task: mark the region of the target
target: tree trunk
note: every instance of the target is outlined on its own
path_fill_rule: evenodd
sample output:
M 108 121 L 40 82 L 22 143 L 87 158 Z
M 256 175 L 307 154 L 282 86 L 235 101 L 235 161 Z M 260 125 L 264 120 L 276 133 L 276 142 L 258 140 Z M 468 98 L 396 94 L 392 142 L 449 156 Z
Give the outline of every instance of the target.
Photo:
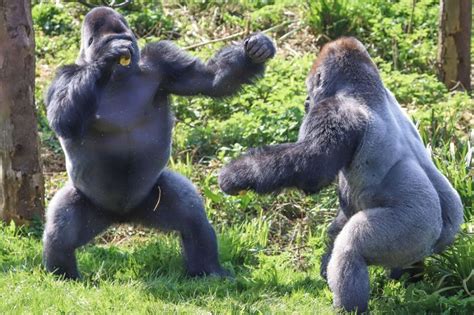
M 27 0 L 0 0 L 0 219 L 8 221 L 12 220 L 23 225 L 36 216 L 42 218 L 43 210 L 44 186 L 39 157 L 39 143 L 37 133 L 37 124 L 34 101 L 35 57 L 34 40 L 31 12 L 31 2 Z
M 440 17 L 438 47 L 438 69 L 439 79 L 449 88 L 457 88 L 467 90 L 471 89 L 470 73 L 471 69 L 470 51 L 471 41 L 472 15 L 472 0 L 440 0 Z

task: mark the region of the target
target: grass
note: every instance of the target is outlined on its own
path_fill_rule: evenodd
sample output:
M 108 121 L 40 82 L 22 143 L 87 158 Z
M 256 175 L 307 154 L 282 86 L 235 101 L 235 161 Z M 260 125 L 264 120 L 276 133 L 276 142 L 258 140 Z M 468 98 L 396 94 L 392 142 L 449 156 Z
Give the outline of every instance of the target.
M 317 35 L 320 31 L 346 32 L 339 22 L 335 25 L 330 21 L 358 17 L 350 22 L 350 30 L 364 40 L 381 71 L 384 81 L 413 119 L 436 165 L 448 178 L 460 194 L 465 207 L 465 223 L 456 243 L 442 254 L 427 258 L 424 280 L 416 284 L 388 279 L 383 268 L 370 267 L 371 297 L 369 307 L 373 314 L 474 314 L 474 202 L 472 131 L 474 120 L 474 101 L 468 94 L 448 92 L 437 80 L 433 70 L 437 0 L 418 0 L 411 32 L 403 42 L 407 14 L 411 12 L 412 1 L 389 2 L 383 1 L 340 1 L 342 8 L 338 15 L 322 7 L 309 10 L 305 3 L 297 5 L 292 1 L 197 2 L 188 0 L 173 1 L 157 7 L 152 1 L 136 0 L 137 9 L 122 11 L 141 38 L 140 43 L 166 38 L 174 39 L 183 47 L 209 39 L 237 33 L 249 27 L 253 30 L 266 29 L 286 21 L 296 21 L 274 30 L 270 35 L 278 39 L 279 53 L 269 65 L 265 78 L 253 86 L 246 87 L 235 97 L 219 100 L 197 97 L 190 98 L 176 97 L 173 102 L 178 121 L 174 131 L 174 153 L 168 166 L 192 179 L 204 197 L 207 213 L 217 231 L 221 264 L 234 275 L 233 279 L 188 279 L 184 274 L 178 237 L 135 226 L 115 226 L 78 251 L 77 256 L 83 279 L 79 281 L 64 281 L 44 272 L 41 263 L 41 237 L 43 226 L 40 220 L 29 227 L 18 227 L 13 224 L 0 224 L 0 314 L 113 313 L 263 313 L 332 314 L 332 295 L 326 283 L 319 275 L 319 263 L 324 250 L 326 228 L 338 208 L 335 186 L 331 186 L 317 195 L 307 196 L 295 191 L 286 191 L 280 195 L 258 196 L 252 193 L 234 197 L 226 196 L 217 187 L 217 174 L 222 164 L 252 146 L 295 140 L 303 113 L 304 81 L 318 47 L 326 37 Z M 36 32 L 37 74 L 36 97 L 38 109 L 38 121 L 46 170 L 46 196 L 47 202 L 67 179 L 59 145 L 47 124 L 42 96 L 58 65 L 73 62 L 78 49 L 79 25 L 84 8 L 72 2 L 59 9 L 43 1 L 41 5 L 35 4 L 33 14 Z M 225 43 L 202 47 L 193 53 L 206 58 Z M 394 43 L 398 45 L 399 56 L 392 56 Z M 314 16 L 323 13 L 332 17 Z M 397 60 L 399 68 L 391 60 Z
M 64 281 L 44 272 L 41 266 L 41 243 L 37 235 L 12 226 L 1 227 L 0 252 L 0 313 L 155 313 L 160 312 L 211 313 L 332 313 L 330 292 L 325 282 L 319 275 L 319 261 L 323 228 L 317 229 L 308 237 L 307 246 L 295 247 L 266 246 L 268 229 L 272 226 L 272 219 L 261 216 L 251 219 L 239 226 L 223 229 L 219 233 L 221 248 L 221 260 L 224 266 L 235 274 L 235 279 L 189 279 L 184 276 L 179 251 L 179 242 L 174 235 L 156 235 L 153 231 L 130 229 L 121 232 L 129 235 L 120 239 L 120 244 L 99 242 L 88 246 L 78 252 L 78 261 L 83 273 L 83 281 Z M 474 312 L 473 297 L 467 298 L 460 291 L 445 297 L 435 285 L 425 282 L 413 285 L 386 279 L 382 269 L 374 267 L 371 271 L 372 295 L 370 306 L 374 313 L 387 313 L 396 309 L 398 313 L 438 312 Z M 430 264 L 437 262 L 431 259 Z

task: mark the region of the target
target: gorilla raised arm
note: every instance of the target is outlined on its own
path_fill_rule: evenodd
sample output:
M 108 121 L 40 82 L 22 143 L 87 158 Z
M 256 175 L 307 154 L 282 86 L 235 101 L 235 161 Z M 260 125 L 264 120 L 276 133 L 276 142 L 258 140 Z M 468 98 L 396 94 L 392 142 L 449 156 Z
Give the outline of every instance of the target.
M 367 308 L 370 293 L 367 265 L 382 265 L 398 271 L 451 244 L 463 220 L 463 209 L 459 196 L 444 176 L 438 171 L 428 155 L 415 127 L 404 114 L 392 94 L 384 87 L 377 70 L 363 45 L 354 38 L 342 38 L 324 46 L 307 79 L 308 98 L 305 104 L 306 113 L 297 142 L 254 149 L 224 167 L 219 175 L 219 184 L 223 191 L 234 194 L 242 190 L 251 189 L 261 193 L 276 191 L 286 187 L 294 187 L 309 192 L 316 192 L 333 181 L 338 174 L 340 211 L 328 229 L 329 245 L 321 266 L 321 274 L 327 278 L 330 288 L 334 294 L 334 305 L 350 311 L 364 312 Z
M 93 10 L 86 15 L 82 28 L 81 49 L 75 64 L 60 68 L 45 98 L 48 119 L 52 128 L 58 136 L 65 154 L 69 181 L 54 197 L 48 208 L 44 240 L 44 262 L 48 270 L 74 279 L 79 276 L 74 254 L 76 248 L 85 244 L 111 224 L 117 222 L 134 222 L 166 230 L 174 230 L 181 233 L 183 248 L 187 271 L 190 275 L 227 274 L 219 265 L 214 231 L 207 219 L 201 198 L 192 184 L 184 177 L 165 169 L 170 153 L 173 119 L 168 100 L 169 94 L 223 96 L 234 94 L 242 84 L 250 82 L 264 73 L 264 62 L 275 55 L 275 49 L 270 39 L 262 34 L 255 34 L 239 44 L 224 48 L 206 63 L 189 55 L 169 42 L 165 41 L 147 45 L 140 53 L 135 37 L 124 18 L 112 9 L 101 7 Z
M 136 91 L 128 89 L 128 95 L 143 93 L 142 89 L 182 95 L 192 95 L 201 94 L 211 96 L 228 96 L 234 93 L 245 83 L 249 83 L 264 73 L 264 62 L 275 55 L 275 49 L 270 39 L 264 35 L 259 33 L 247 38 L 244 42 L 224 48 L 206 63 L 190 55 L 169 41 L 163 41 L 149 44 L 140 52 L 135 38 L 127 23 L 123 17 L 111 9 L 105 8 L 98 8 L 86 15 L 82 29 L 81 51 L 75 65 L 71 65 L 60 68 L 46 96 L 46 102 L 49 120 L 53 129 L 58 135 L 66 138 L 80 135 L 96 108 L 97 97 L 108 83 L 120 81 L 125 83 L 127 79 L 134 78 L 142 80 L 141 85 L 148 85 Z M 121 57 L 131 58 L 130 64 L 123 66 L 118 62 Z
M 147 45 L 142 53 L 144 62 L 148 64 L 157 74 L 166 74 L 161 87 L 173 94 L 184 95 L 191 95 L 200 94 L 217 97 L 230 95 L 237 91 L 242 84 L 249 83 L 256 77 L 262 74 L 264 70 L 264 61 L 274 56 L 275 50 L 270 40 L 262 34 L 256 34 L 240 44 L 223 48 L 205 64 L 198 59 L 189 55 L 169 41 L 163 41 Z
M 313 193 L 332 182 L 341 168 L 350 162 L 362 135 L 368 118 L 365 110 L 353 106 L 354 100 L 331 97 L 308 109 L 308 114 L 300 130 L 300 138 L 298 142 L 264 147 L 250 150 L 247 154 L 232 162 L 222 169 L 219 179 L 222 190 L 233 195 L 240 191 L 250 189 L 260 193 L 267 193 L 290 187 L 298 188 L 308 193 Z

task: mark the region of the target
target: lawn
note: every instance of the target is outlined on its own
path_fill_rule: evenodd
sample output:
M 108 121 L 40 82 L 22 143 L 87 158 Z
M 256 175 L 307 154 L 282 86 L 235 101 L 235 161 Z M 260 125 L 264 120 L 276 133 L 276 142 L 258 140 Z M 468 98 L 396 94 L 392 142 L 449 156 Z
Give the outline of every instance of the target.
M 202 2 L 188 0 L 159 2 L 142 0 L 120 11 L 127 19 L 143 44 L 161 39 L 173 39 L 183 48 L 235 34 L 235 40 L 241 40 L 245 31 L 267 30 L 267 34 L 277 41 L 278 55 L 269 63 L 265 77 L 252 86 L 247 86 L 236 96 L 224 99 L 173 97 L 173 106 L 177 119 L 173 137 L 173 152 L 169 167 L 191 178 L 204 197 L 208 215 L 218 234 L 221 264 L 235 276 L 228 279 L 209 278 L 189 279 L 184 274 L 178 236 L 173 234 L 166 235 L 137 226 L 115 226 L 76 253 L 83 278 L 79 281 L 65 281 L 46 273 L 41 264 L 43 222 L 39 219 L 27 228 L 5 223 L 0 228 L 0 313 L 98 313 L 298 313 L 333 313 L 331 292 L 319 272 L 319 263 L 325 247 L 325 232 L 338 207 L 334 185 L 315 195 L 307 196 L 296 191 L 285 191 L 278 195 L 258 196 L 252 192 L 233 197 L 222 194 L 217 185 L 217 173 L 224 163 L 251 147 L 295 140 L 304 112 L 305 78 L 320 47 L 327 39 L 345 35 L 355 35 L 365 44 L 380 70 L 385 83 L 413 119 L 436 165 L 449 179 L 461 196 L 465 207 L 465 223 L 455 244 L 443 254 L 428 258 L 423 281 L 417 283 L 389 280 L 383 268 L 370 267 L 371 297 L 369 307 L 372 313 L 414 314 L 419 313 L 474 314 L 474 186 L 473 182 L 474 100 L 466 93 L 448 91 L 435 77 L 438 0 L 419 0 L 412 12 L 412 1 L 325 1 L 315 4 L 280 1 Z M 74 62 L 79 47 L 80 23 L 86 9 L 77 3 L 59 4 L 47 1 L 34 1 L 33 16 L 35 25 L 37 65 L 36 98 L 46 184 L 46 203 L 67 180 L 62 153 L 57 140 L 47 124 L 42 96 L 58 65 Z M 206 59 L 230 41 L 224 40 L 189 49 L 191 53 Z M 339 3 L 333 7 L 325 7 L 322 3 Z

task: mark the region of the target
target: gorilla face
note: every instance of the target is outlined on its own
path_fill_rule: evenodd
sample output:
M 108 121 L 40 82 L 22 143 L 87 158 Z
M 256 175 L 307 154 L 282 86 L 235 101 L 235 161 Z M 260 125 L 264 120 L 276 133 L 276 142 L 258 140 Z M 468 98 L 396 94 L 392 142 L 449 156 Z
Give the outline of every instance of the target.
M 337 92 L 346 90 L 351 93 L 355 90 L 364 91 L 366 85 L 373 85 L 374 82 L 381 82 L 377 69 L 364 46 L 356 39 L 351 37 L 344 37 L 327 44 L 322 48 L 318 57 L 315 61 L 306 81 L 307 87 L 312 104 L 316 104 L 326 98 L 334 96 Z
M 81 47 L 79 56 L 75 63 L 82 64 L 90 63 L 95 61 L 106 52 L 121 47 L 126 47 L 125 51 L 129 50 L 125 57 L 131 57 L 131 61 L 132 65 L 137 64 L 139 59 L 139 50 L 136 39 L 133 33 L 130 29 L 124 17 L 112 9 L 105 7 L 99 7 L 92 10 L 86 15 L 82 26 L 81 37 Z

